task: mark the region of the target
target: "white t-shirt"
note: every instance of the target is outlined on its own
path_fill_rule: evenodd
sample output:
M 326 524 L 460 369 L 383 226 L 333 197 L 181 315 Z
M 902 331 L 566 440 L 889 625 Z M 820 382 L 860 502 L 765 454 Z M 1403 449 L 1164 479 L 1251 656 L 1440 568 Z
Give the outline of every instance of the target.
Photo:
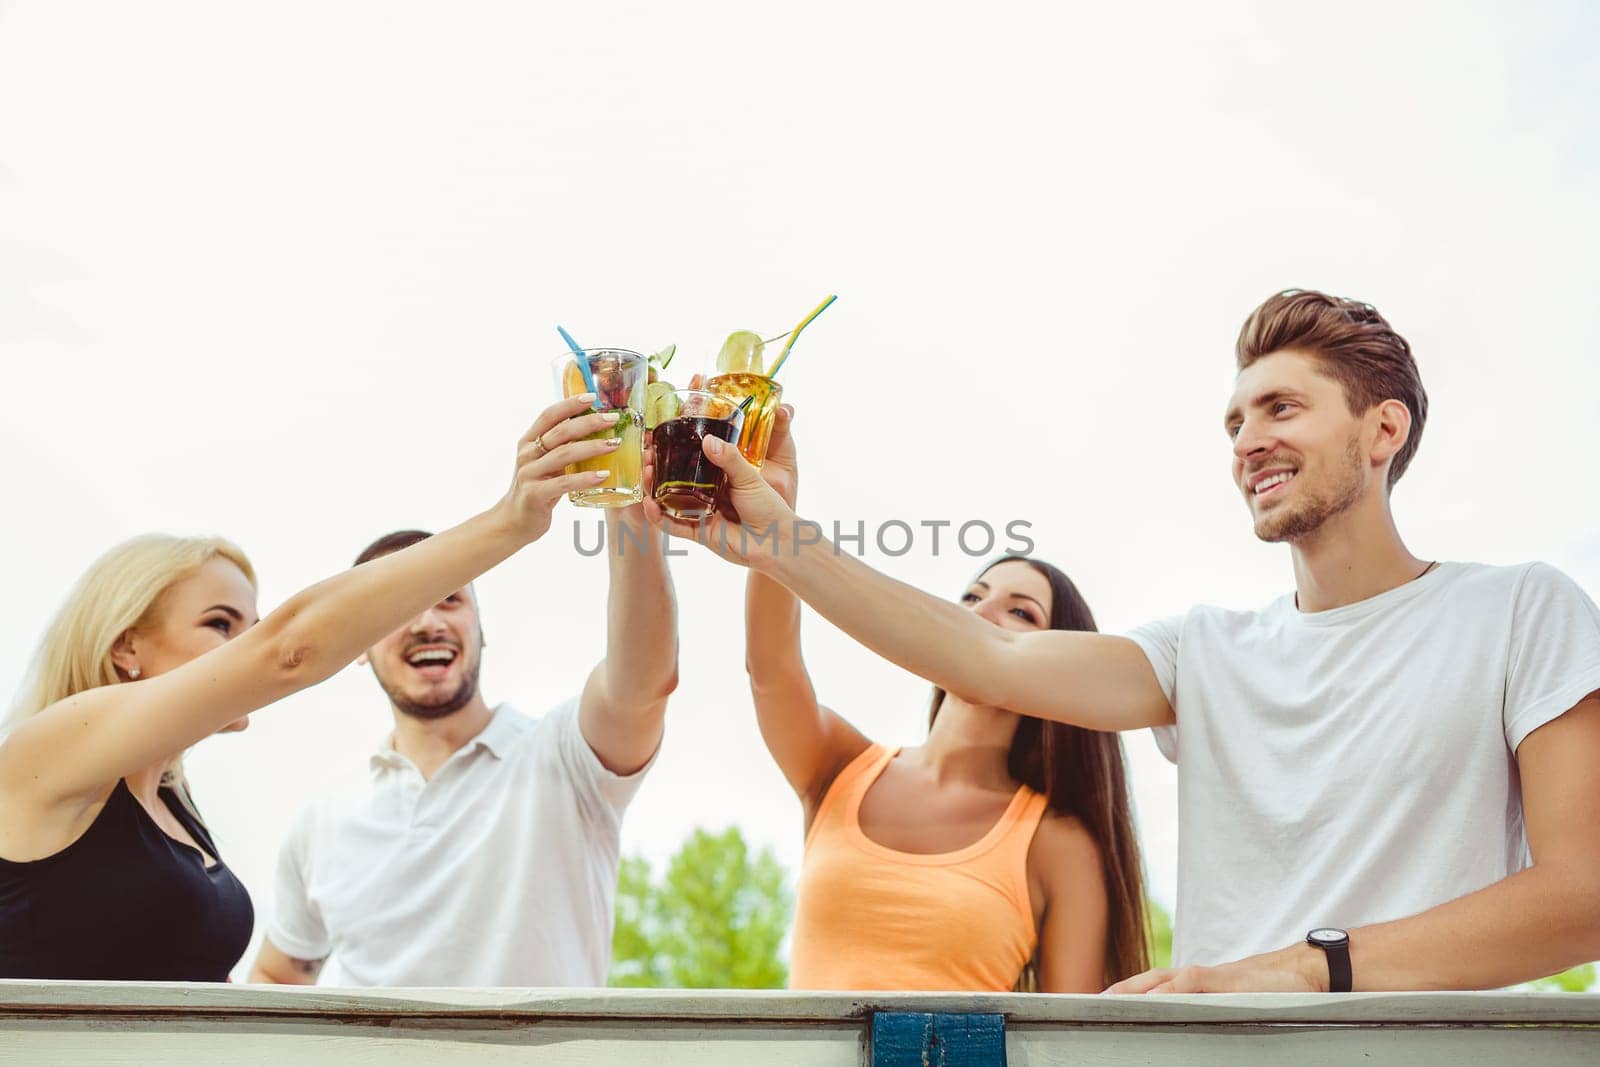
M 1155 731 L 1163 752 L 1178 765 L 1180 837 L 1173 964 L 1215 964 L 1292 945 L 1317 926 L 1348 928 L 1410 916 L 1494 883 L 1528 865 L 1515 751 L 1527 736 L 1600 687 L 1600 610 L 1571 579 L 1544 563 L 1506 567 L 1444 562 L 1428 575 L 1364 601 L 1320 613 L 1301 613 L 1288 595 L 1258 613 L 1202 607 L 1134 631 L 1176 713 L 1177 725 Z
M 371 759 L 371 780 L 362 787 L 322 798 L 299 813 L 281 850 L 268 938 L 290 957 L 328 960 L 319 982 L 336 986 L 604 986 L 609 966 L 622 813 L 649 766 L 626 778 L 607 771 L 582 736 L 575 698 L 533 721 L 502 704 L 484 731 L 450 757 L 428 781 L 387 742 Z

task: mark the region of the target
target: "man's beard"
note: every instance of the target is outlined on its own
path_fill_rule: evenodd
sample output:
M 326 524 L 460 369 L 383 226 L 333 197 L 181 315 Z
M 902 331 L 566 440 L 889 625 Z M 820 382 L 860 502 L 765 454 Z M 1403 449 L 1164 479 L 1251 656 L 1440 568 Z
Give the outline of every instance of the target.
M 449 716 L 467 705 L 477 694 L 481 663 L 475 662 L 464 673 L 461 684 L 453 694 L 440 702 L 423 704 L 411 700 L 397 688 L 392 687 L 379 675 L 378 680 L 396 710 L 411 717 L 424 720 L 436 720 Z
M 1335 481 L 1324 494 L 1307 494 L 1297 508 L 1285 509 L 1259 517 L 1254 528 L 1258 538 L 1267 542 L 1291 542 L 1303 539 L 1313 534 L 1331 519 L 1353 507 L 1359 500 L 1363 492 L 1362 462 L 1359 438 L 1352 436 L 1344 453 L 1343 462 L 1334 472 Z

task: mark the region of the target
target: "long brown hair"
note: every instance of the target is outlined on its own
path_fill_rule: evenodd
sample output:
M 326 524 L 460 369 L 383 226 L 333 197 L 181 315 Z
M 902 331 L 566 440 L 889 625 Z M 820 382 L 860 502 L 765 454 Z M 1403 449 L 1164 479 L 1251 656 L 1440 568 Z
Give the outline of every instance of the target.
M 1101 854 L 1108 900 L 1108 925 L 1104 981 L 1107 986 L 1149 968 L 1150 958 L 1142 866 L 1132 815 L 1123 748 L 1119 735 L 1026 716 L 1021 716 L 1008 756 L 1008 774 L 1047 798 L 1048 810 L 1077 818 L 1092 836 Z M 1098 631 L 1089 606 L 1067 574 L 1047 562 L 1020 555 L 1005 555 L 985 565 L 978 578 L 1003 562 L 1022 560 L 1048 580 L 1052 596 L 1049 629 Z M 946 694 L 936 687 L 930 711 L 930 728 Z

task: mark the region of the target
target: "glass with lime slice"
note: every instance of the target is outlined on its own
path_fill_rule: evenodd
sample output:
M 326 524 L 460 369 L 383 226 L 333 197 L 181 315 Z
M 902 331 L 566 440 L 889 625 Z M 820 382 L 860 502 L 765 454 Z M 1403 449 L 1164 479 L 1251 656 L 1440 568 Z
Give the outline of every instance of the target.
M 759 335 L 750 331 L 736 331 L 728 336 L 718 354 L 716 375 L 704 382 L 707 390 L 740 402 L 749 397 L 753 400 L 746 410 L 738 445 L 745 458 L 758 468 L 762 464 L 770 439 L 782 392 L 781 386 L 765 374 L 763 362 L 765 345 Z
M 654 429 L 658 425 L 675 417 L 680 407 L 675 388 L 669 381 L 652 381 L 646 387 L 644 414 L 644 425 L 646 430 Z

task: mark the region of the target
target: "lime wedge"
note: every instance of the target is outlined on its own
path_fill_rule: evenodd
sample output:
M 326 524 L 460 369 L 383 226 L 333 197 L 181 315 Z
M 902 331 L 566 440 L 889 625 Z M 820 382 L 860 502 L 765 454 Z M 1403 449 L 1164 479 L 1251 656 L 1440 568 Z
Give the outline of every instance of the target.
M 727 337 L 718 355 L 716 364 L 718 373 L 745 373 L 762 374 L 764 344 L 759 335 L 750 331 L 736 331 Z
M 662 381 L 647 383 L 645 401 L 645 429 L 652 429 L 664 422 L 669 421 L 677 415 L 681 405 L 674 393 L 674 386 L 670 383 Z
M 676 352 L 676 344 L 668 344 L 649 357 L 648 362 L 660 369 L 665 370 L 669 365 Z

